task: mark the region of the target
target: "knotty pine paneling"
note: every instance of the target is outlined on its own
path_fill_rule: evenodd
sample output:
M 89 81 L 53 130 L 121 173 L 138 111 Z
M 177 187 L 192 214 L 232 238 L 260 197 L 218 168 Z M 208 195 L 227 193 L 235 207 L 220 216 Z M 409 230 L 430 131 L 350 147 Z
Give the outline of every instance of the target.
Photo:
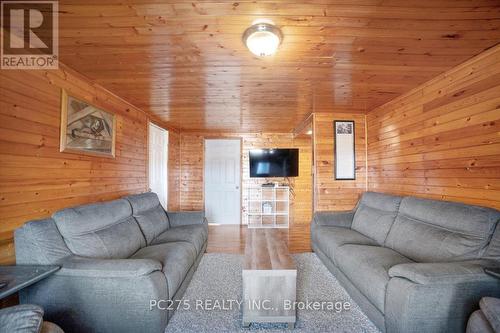
M 340 113 L 315 113 L 313 119 L 315 182 L 314 186 L 315 196 L 315 211 L 329 211 L 348 210 L 353 208 L 357 202 L 360 196 L 366 189 L 366 151 L 365 128 L 365 116 L 360 114 Z M 334 129 L 333 124 L 334 120 L 353 120 L 355 123 L 355 138 L 356 180 L 335 180 L 334 173 Z
M 492 46 L 500 40 L 498 0 L 354 0 L 299 0 L 234 1 L 204 0 L 149 1 L 139 0 L 60 0 L 60 57 L 64 62 L 143 109 L 154 113 L 174 126 L 185 130 L 247 132 L 289 132 L 310 112 L 331 112 L 340 108 L 366 112 L 389 101 Z M 253 56 L 241 41 L 242 33 L 256 20 L 265 17 L 280 27 L 285 36 L 276 55 L 265 59 Z
M 295 226 L 302 225 L 306 225 L 310 224 L 313 209 L 312 162 L 312 137 L 309 135 L 301 135 L 293 139 L 293 147 L 299 148 L 299 177 L 291 178 L 293 181 L 294 198 L 293 203 L 293 222 Z M 289 239 L 293 234 L 294 233 L 289 233 Z
M 310 222 L 312 211 L 312 194 L 311 155 L 312 151 L 311 140 L 303 138 L 294 139 L 291 133 L 199 133 L 181 132 L 181 180 L 180 197 L 182 210 L 204 209 L 203 163 L 204 159 L 204 139 L 234 138 L 242 140 L 242 223 L 246 222 L 245 213 L 247 209 L 246 199 L 249 186 L 253 186 L 270 181 L 288 182 L 293 189 L 294 195 L 291 210 L 292 214 L 291 223 L 300 224 L 306 224 Z M 255 148 L 299 148 L 300 160 L 299 177 L 286 179 L 282 178 L 262 179 L 249 177 L 248 151 Z
M 168 210 L 180 210 L 180 144 L 180 134 L 174 131 L 169 131 L 168 146 Z
M 368 136 L 368 186 L 369 190 L 476 204 L 500 208 L 500 46 L 497 46 L 439 76 L 404 95 L 367 114 Z
M 203 184 L 203 175 L 204 171 L 203 167 L 204 159 L 204 142 L 203 135 L 197 134 L 188 134 L 188 135 L 181 133 L 180 140 L 180 206 L 181 210 L 204 210 L 203 193 L 204 189 Z
M 113 199 L 130 194 L 147 191 L 147 117 L 145 113 L 105 90 L 91 83 L 84 77 L 62 65 L 59 70 L 43 71 L 21 71 L 1 70 L 0 92 L 0 264 L 12 263 L 14 259 L 13 230 L 29 220 L 51 216 L 54 211 L 70 206 Z M 93 157 L 83 155 L 59 152 L 60 104 L 61 88 L 66 89 L 69 94 L 79 97 L 116 114 L 117 119 L 116 150 L 116 158 Z

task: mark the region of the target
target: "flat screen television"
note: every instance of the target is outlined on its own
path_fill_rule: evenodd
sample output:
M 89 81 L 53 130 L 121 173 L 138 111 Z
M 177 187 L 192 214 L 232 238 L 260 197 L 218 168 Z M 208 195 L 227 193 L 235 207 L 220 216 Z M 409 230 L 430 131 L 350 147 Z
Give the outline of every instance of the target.
M 291 148 L 289 149 L 254 149 L 249 151 L 250 173 L 250 177 L 297 177 L 299 169 L 299 149 Z

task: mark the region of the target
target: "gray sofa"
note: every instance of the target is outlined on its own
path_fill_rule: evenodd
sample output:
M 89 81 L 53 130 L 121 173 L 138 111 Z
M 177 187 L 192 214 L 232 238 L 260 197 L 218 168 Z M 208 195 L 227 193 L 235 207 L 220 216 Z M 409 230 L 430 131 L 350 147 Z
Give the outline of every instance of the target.
M 500 212 L 493 209 L 457 203 L 387 195 L 379 193 L 366 192 L 352 211 L 340 212 L 319 212 L 315 214 L 311 228 L 312 249 L 335 276 L 378 328 L 386 332 L 402 333 L 409 332 L 464 332 L 468 318 L 478 307 L 479 300 L 484 296 L 500 297 L 500 281 L 484 273 L 484 266 L 498 266 L 500 258 Z
M 49 322 L 43 320 L 44 311 L 40 306 L 29 304 L 24 304 L 0 309 L 0 332 L 17 333 L 65 333 L 60 327 L 53 323 Z
M 57 211 L 50 219 L 29 222 L 15 232 L 16 264 L 56 264 L 62 267 L 57 273 L 20 292 L 20 303 L 31 303 L 41 305 L 45 311 L 45 318 L 56 323 L 67 332 L 163 332 L 174 310 L 150 309 L 150 302 L 154 300 L 173 301 L 181 298 L 205 251 L 208 237 L 208 227 L 203 212 L 165 212 L 155 193 L 143 193 L 108 202 L 86 205 Z
M 500 299 L 496 298 L 489 297 L 485 297 L 480 300 L 479 305 L 480 309 L 472 313 L 467 324 L 467 328 L 466 333 L 493 333 L 500 332 Z

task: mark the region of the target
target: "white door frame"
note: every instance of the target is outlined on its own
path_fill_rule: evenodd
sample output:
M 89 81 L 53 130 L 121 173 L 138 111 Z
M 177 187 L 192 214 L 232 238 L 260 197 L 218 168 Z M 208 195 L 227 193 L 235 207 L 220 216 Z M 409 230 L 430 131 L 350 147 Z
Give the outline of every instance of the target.
M 167 210 L 168 208 L 168 132 L 166 129 L 162 128 L 151 122 L 149 122 L 148 127 L 148 185 L 149 189 L 153 191 L 156 186 L 152 186 L 152 181 L 151 177 L 152 173 L 152 168 L 154 167 L 151 162 L 152 160 L 152 151 L 151 146 L 152 142 L 151 137 L 153 131 L 161 131 L 163 138 L 164 146 L 162 150 L 163 152 L 161 160 L 161 164 L 163 165 L 162 171 L 163 175 L 160 177 L 163 181 L 161 188 L 163 189 L 162 193 L 157 193 L 159 197 L 161 205 Z
M 242 184 L 243 180 L 242 167 L 243 156 L 242 155 L 243 150 L 242 143 L 242 139 L 239 137 L 230 138 L 232 137 L 210 137 L 206 136 L 203 141 L 203 157 L 204 155 L 203 162 L 203 201 L 204 209 L 206 209 L 205 203 L 206 197 L 206 185 L 205 181 L 206 163 L 205 165 L 206 159 L 206 141 L 220 140 L 233 141 L 238 141 L 239 143 L 239 203 L 239 222 L 231 225 L 240 225 L 243 223 L 242 216 L 243 218 L 242 205 L 243 201 L 242 192 Z

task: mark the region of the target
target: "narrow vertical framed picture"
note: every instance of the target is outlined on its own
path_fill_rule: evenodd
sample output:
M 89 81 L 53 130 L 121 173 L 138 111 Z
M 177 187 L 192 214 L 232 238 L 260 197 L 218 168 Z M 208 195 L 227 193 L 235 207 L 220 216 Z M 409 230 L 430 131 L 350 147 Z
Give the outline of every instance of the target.
M 335 180 L 356 180 L 355 165 L 355 125 L 354 121 L 336 120 L 334 123 L 334 174 Z
M 60 151 L 65 152 L 76 153 L 115 158 L 116 130 L 116 117 L 113 113 L 106 111 L 94 106 L 87 102 L 70 95 L 64 90 L 61 91 L 61 123 L 60 146 Z

